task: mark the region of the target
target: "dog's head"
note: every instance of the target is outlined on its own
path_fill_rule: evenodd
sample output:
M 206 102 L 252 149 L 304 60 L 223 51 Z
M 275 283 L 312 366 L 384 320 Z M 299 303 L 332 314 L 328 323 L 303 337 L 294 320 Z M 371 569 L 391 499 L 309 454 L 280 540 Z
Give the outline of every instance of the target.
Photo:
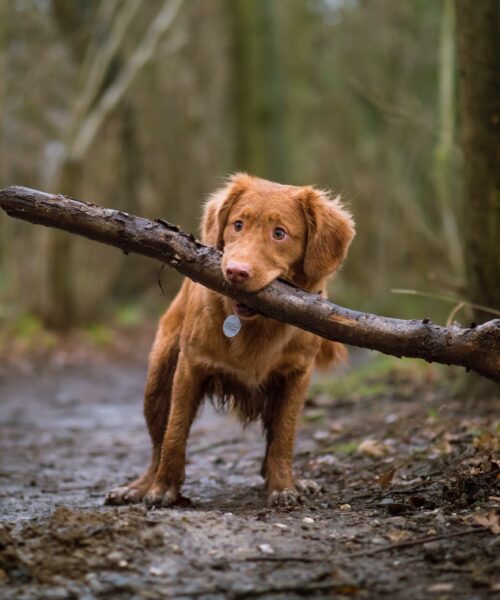
M 354 235 L 354 224 L 351 216 L 342 206 L 338 198 L 331 199 L 327 193 L 314 188 L 281 185 L 244 174 L 236 174 L 229 179 L 227 185 L 213 194 L 206 204 L 202 227 L 202 241 L 223 251 L 222 270 L 227 281 L 248 291 L 258 291 L 277 278 L 284 278 L 303 288 L 312 290 L 326 277 L 336 271 L 346 256 L 349 245 Z

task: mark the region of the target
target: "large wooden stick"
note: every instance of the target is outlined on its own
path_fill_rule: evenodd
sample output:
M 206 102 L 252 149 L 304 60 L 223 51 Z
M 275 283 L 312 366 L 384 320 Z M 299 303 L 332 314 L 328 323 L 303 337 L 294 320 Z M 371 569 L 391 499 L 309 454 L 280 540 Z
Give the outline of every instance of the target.
M 325 338 L 379 351 L 390 355 L 420 358 L 430 362 L 464 366 L 500 383 L 500 320 L 493 320 L 476 327 L 464 328 L 457 325 L 442 327 L 425 320 L 400 320 L 356 311 L 338 306 L 313 294 L 297 289 L 283 281 L 276 281 L 257 293 L 244 292 L 227 284 L 220 271 L 221 253 L 216 249 L 203 245 L 192 236 L 182 232 L 176 226 L 163 221 L 153 221 L 59 195 L 54 195 L 22 187 L 11 187 L 0 191 L 0 205 L 10 216 L 39 224 L 54 227 L 120 248 L 126 253 L 133 252 L 160 260 L 194 281 L 252 307 L 265 316 L 305 329 Z

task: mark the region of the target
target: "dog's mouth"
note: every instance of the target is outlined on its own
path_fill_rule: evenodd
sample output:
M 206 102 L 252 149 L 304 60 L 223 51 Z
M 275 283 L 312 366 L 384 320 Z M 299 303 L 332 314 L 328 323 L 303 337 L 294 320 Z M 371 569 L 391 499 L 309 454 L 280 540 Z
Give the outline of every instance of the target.
M 234 305 L 234 310 L 237 315 L 244 318 L 249 318 L 255 316 L 257 313 L 257 311 L 243 303 L 235 302 Z

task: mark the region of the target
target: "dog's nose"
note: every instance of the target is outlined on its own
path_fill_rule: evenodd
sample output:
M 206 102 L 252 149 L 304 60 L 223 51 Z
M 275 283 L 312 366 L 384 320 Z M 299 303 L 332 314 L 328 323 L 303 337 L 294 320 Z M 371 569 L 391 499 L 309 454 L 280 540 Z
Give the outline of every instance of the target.
M 240 284 L 246 281 L 250 276 L 250 268 L 246 265 L 230 261 L 226 268 L 226 274 L 229 281 L 233 283 Z

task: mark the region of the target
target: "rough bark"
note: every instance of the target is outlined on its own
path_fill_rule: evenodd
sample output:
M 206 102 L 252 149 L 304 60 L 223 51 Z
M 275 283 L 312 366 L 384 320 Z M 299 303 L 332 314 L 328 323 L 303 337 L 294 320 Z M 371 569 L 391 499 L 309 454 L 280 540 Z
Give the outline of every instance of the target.
M 475 328 L 443 327 L 424 320 L 400 320 L 359 312 L 338 306 L 316 295 L 297 289 L 283 281 L 276 281 L 257 293 L 246 292 L 228 285 L 222 275 L 220 266 L 221 254 L 218 250 L 200 243 L 193 236 L 182 232 L 175 226 L 163 221 L 153 221 L 70 198 L 21 187 L 11 187 L 0 191 L 0 206 L 10 216 L 34 223 L 54 227 L 120 248 L 126 253 L 135 252 L 162 261 L 198 283 L 252 307 L 267 317 L 291 324 L 326 338 L 380 351 L 390 355 L 420 358 L 445 364 L 462 365 L 496 382 L 500 382 L 500 320 L 491 321 Z

